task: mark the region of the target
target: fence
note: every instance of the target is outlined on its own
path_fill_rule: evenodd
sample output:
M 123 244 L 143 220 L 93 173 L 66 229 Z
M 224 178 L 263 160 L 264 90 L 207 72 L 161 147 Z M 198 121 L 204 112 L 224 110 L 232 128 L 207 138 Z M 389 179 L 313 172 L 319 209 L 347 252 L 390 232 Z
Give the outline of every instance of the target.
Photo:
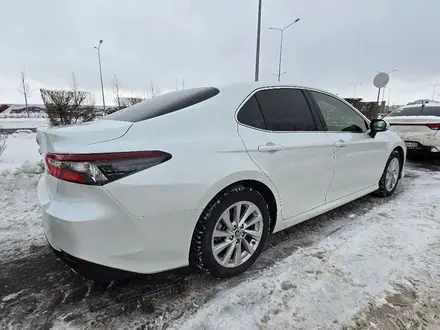
M 0 119 L 3 118 L 28 118 L 26 113 L 0 113 Z M 45 113 L 29 113 L 29 118 L 48 118 L 47 114 Z

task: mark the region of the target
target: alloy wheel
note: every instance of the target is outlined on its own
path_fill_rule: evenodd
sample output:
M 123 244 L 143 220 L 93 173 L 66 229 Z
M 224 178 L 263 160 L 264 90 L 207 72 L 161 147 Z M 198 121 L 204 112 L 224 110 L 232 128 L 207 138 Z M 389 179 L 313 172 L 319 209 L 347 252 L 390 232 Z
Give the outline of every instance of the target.
M 258 207 L 251 202 L 243 201 L 234 204 L 227 208 L 219 218 L 214 227 L 211 245 L 213 254 L 216 261 L 224 267 L 231 268 L 240 266 L 252 257 L 261 241 L 264 228 L 264 224 L 262 214 Z
M 385 185 L 387 190 L 389 191 L 393 190 L 396 185 L 398 181 L 399 174 L 400 168 L 400 164 L 398 158 L 393 158 L 390 162 L 387 169 L 385 179 Z

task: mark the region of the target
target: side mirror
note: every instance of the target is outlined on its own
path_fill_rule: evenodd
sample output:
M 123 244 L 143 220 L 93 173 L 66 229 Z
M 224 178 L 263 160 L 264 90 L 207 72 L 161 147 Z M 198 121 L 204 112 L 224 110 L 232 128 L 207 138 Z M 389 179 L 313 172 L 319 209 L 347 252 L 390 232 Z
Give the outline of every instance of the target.
M 374 138 L 378 132 L 382 132 L 387 130 L 388 129 L 388 125 L 387 122 L 381 119 L 373 119 L 370 124 L 370 133 L 369 133 L 372 138 Z

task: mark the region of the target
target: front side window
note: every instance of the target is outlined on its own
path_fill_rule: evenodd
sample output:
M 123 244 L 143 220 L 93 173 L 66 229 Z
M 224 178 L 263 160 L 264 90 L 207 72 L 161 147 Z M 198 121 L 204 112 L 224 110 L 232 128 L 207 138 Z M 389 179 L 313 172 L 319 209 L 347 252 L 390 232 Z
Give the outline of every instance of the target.
M 275 89 L 267 89 L 259 91 L 255 94 L 256 99 L 260 107 L 267 125 L 267 129 L 273 131 L 290 131 L 294 132 L 301 131 L 316 131 L 317 129 L 316 125 L 312 116 L 311 110 L 302 90 L 299 89 L 283 88 Z
M 367 125 L 364 119 L 351 108 L 339 100 L 329 95 L 318 92 L 311 91 L 312 96 L 314 97 L 323 116 L 326 123 L 327 129 L 329 131 L 336 131 L 359 132 L 359 133 L 367 131 Z

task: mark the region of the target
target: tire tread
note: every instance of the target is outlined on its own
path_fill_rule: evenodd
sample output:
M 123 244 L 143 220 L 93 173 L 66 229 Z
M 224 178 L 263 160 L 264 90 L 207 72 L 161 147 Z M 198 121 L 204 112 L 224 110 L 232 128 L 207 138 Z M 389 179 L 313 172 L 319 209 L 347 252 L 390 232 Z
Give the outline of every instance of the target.
M 265 205 L 268 211 L 269 208 L 264 198 L 257 190 L 240 184 L 238 184 L 225 189 L 210 201 L 202 213 L 196 225 L 190 247 L 189 260 L 190 266 L 200 270 L 201 271 L 208 274 L 212 274 L 211 270 L 205 263 L 203 259 L 203 241 L 207 228 L 207 224 L 210 220 L 214 211 L 223 200 L 233 193 L 248 191 L 250 192 L 257 193 L 265 201 Z M 269 229 L 271 220 L 269 215 Z M 266 242 L 262 242 L 259 244 L 263 244 Z

